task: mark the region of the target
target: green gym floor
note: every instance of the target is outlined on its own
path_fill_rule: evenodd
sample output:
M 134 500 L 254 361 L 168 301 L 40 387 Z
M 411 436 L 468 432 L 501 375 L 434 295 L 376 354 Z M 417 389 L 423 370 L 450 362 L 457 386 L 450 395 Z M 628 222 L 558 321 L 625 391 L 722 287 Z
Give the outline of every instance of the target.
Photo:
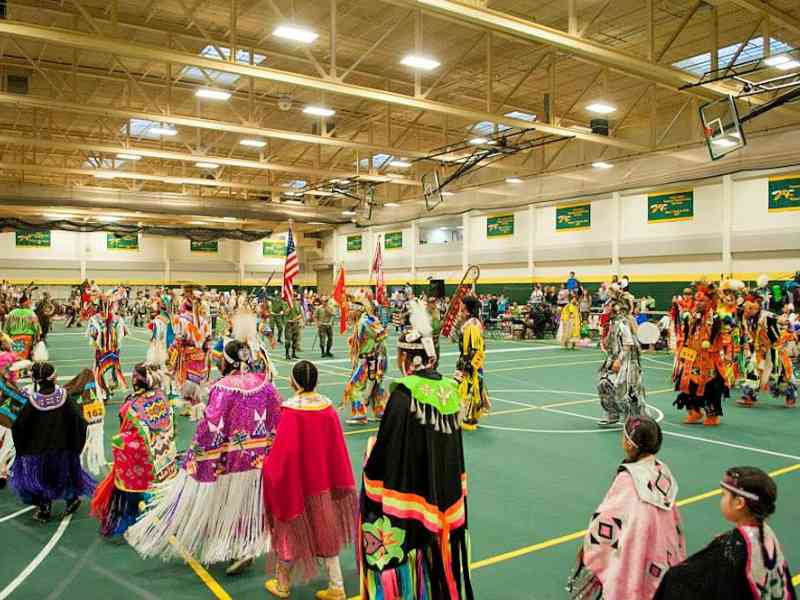
M 469 524 L 471 529 L 473 582 L 479 600 L 545 600 L 565 598 L 564 588 L 589 517 L 608 489 L 622 456 L 620 432 L 599 430 L 593 421 L 601 414 L 595 391 L 595 373 L 602 356 L 598 349 L 563 350 L 547 340 L 532 342 L 488 340 L 487 381 L 495 409 L 477 432 L 464 432 L 469 485 Z M 167 563 L 141 560 L 127 545 L 102 540 L 85 504 L 73 518 L 37 524 L 9 489 L 0 492 L 0 535 L 4 546 L 0 566 L 0 599 L 41 600 L 72 598 L 84 600 L 129 598 L 160 599 L 266 598 L 262 559 L 252 571 L 235 578 L 225 577 L 223 564 L 205 570 L 193 561 Z M 649 403 L 663 414 L 664 443 L 660 458 L 669 464 L 680 485 L 679 499 L 690 553 L 702 548 L 713 536 L 731 527 L 720 517 L 717 485 L 726 467 L 753 464 L 774 474 L 779 488 L 778 510 L 772 521 L 790 563 L 800 570 L 800 448 L 797 439 L 800 410 L 788 411 L 776 400 L 763 397 L 759 407 L 748 411 L 728 401 L 722 427 L 685 426 L 671 405 L 674 395 L 670 385 L 671 357 L 663 353 L 647 353 L 644 364 Z M 64 381 L 91 363 L 91 352 L 82 331 L 66 330 L 58 322 L 50 340 L 50 355 Z M 321 391 L 338 403 L 349 371 L 345 337 L 337 336 L 332 359 L 319 360 Z M 146 355 L 147 331 L 139 329 L 126 339 L 121 353 L 125 372 Z M 345 427 L 353 464 L 358 474 L 367 438 L 375 430 Z M 349 596 L 358 597 L 357 578 L 352 550 L 341 556 Z M 443 342 L 442 373 L 451 374 L 456 360 L 456 347 Z M 185 448 L 194 429 L 187 419 L 178 417 L 179 447 Z M 287 394 L 288 364 L 276 350 L 280 392 Z M 316 360 L 319 352 L 311 349 L 315 331 L 304 330 L 302 357 Z M 294 588 L 292 598 L 311 600 L 317 585 Z M 112 405 L 105 421 L 108 438 L 115 432 L 118 422 Z M 396 376 L 394 336 L 389 342 L 391 376 Z

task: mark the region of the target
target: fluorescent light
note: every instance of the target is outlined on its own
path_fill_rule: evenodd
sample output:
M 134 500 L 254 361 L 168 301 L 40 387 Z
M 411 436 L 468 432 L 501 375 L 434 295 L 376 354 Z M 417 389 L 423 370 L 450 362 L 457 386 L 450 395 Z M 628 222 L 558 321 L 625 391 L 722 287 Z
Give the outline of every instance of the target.
M 597 161 L 599 162 L 594 162 L 592 163 L 592 167 L 596 169 L 609 169 L 613 168 L 613 165 L 609 163 L 601 161 Z
M 389 162 L 389 166 L 399 168 L 407 168 L 411 167 L 411 163 L 407 161 L 403 160 L 393 160 Z
M 334 115 L 335 111 L 331 109 L 323 107 L 317 106 L 306 106 L 303 111 L 306 114 L 323 117 L 330 117 Z
M 523 182 L 523 180 L 517 177 L 510 177 L 505 179 L 506 183 L 513 184 L 519 184 Z
M 236 221 L 239 220 L 235 217 L 223 217 L 222 220 L 225 221 Z
M 438 231 L 444 232 L 448 231 L 448 228 L 446 227 L 440 227 L 439 226 Z
M 593 103 L 586 106 L 586 110 L 596 113 L 601 114 L 609 114 L 615 112 L 617 108 L 607 103 L 598 101 Z
M 117 221 L 121 220 L 121 218 L 116 216 L 99 216 L 101 217 L 97 217 L 97 220 L 102 222 L 109 223 L 117 222 Z
M 481 137 L 477 137 L 470 140 L 469 139 L 469 143 L 475 145 L 480 145 L 485 144 L 489 141 L 487 138 Z
M 388 202 L 383 205 L 383 206 L 389 208 L 399 207 L 400 206 L 399 203 L 393 202 Z
M 136 154 L 120 153 L 119 153 L 115 156 L 119 159 L 136 161 L 141 160 L 142 156 Z
M 462 225 L 460 225 L 455 228 L 457 229 L 464 229 L 464 226 Z
M 589 127 L 578 125 L 573 125 L 569 127 L 569 129 L 585 133 L 593 133 L 592 129 Z
M 785 71 L 800 67 L 800 61 L 794 60 L 790 60 L 777 65 L 777 69 Z
M 356 212 L 354 211 L 348 210 L 344 210 L 346 211 L 342 211 L 342 215 L 347 216 L 352 216 L 356 214 Z
M 444 197 L 454 196 L 455 194 L 454 192 L 446 191 L 442 191 L 441 190 L 440 195 Z
M 117 176 L 113 173 L 99 172 L 94 174 L 94 177 L 98 179 L 113 179 Z
M 433 58 L 416 55 L 407 55 L 400 61 L 403 65 L 417 69 L 429 71 L 433 70 L 439 67 L 441 63 Z
M 304 194 L 301 192 L 285 192 L 284 195 L 292 197 L 302 197 Z
M 325 223 L 316 221 L 311 221 L 313 222 L 308 222 L 308 224 L 313 225 L 325 225 Z
M 210 89 L 205 88 L 201 88 L 195 92 L 195 96 L 201 98 L 217 100 L 229 100 L 232 94 L 226 91 Z
M 292 25 L 282 25 L 273 30 L 273 35 L 281 38 L 308 44 L 313 43 L 319 36 L 314 32 L 308 29 Z
M 210 162 L 196 162 L 194 166 L 199 168 L 206 169 L 215 169 L 219 168 L 219 164 Z
M 721 138 L 712 140 L 711 144 L 718 146 L 722 148 L 728 148 L 733 147 L 737 145 L 734 141 L 727 138 Z
M 266 146 L 267 142 L 262 140 L 254 139 L 242 139 L 239 143 L 244 146 L 259 148 L 262 148 Z
M 66 220 L 71 219 L 75 216 L 68 213 L 53 213 L 47 212 L 42 214 L 44 217 L 50 219 L 55 219 L 59 220 L 64 219 Z
M 194 221 L 189 221 L 189 224 L 196 225 L 207 225 L 208 223 L 204 221 L 200 221 L 192 220 Z
M 781 54 L 768 57 L 764 60 L 764 63 L 769 66 L 773 66 L 775 67 L 783 64 L 792 60 L 790 57 L 784 54 Z
M 166 136 L 173 136 L 177 135 L 177 130 L 173 128 L 158 126 L 154 126 L 156 127 L 151 127 L 148 131 L 153 134 L 157 135 Z

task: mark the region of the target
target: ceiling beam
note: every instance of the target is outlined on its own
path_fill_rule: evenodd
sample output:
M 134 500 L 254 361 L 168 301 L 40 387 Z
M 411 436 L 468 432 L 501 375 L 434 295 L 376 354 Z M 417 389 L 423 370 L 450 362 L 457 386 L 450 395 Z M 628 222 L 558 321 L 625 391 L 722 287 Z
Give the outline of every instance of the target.
M 45 43 L 80 48 L 97 52 L 116 54 L 142 60 L 166 62 L 231 73 L 241 76 L 271 81 L 313 89 L 323 92 L 361 98 L 372 101 L 459 117 L 469 121 L 489 121 L 508 126 L 525 128 L 532 127 L 530 122 L 484 111 L 475 110 L 372 88 L 323 79 L 261 66 L 256 66 L 220 61 L 189 53 L 162 47 L 136 43 L 103 36 L 8 21 L 0 21 L 0 33 L 36 40 Z M 573 131 L 569 129 L 537 123 L 533 126 L 543 133 L 581 139 L 603 145 L 638 151 L 647 150 L 644 146 L 620 139 Z
M 709 0 L 709 3 L 718 6 L 725 3 L 738 5 L 738 6 L 763 17 L 771 19 L 775 24 L 783 28 L 791 30 L 796 34 L 800 34 L 800 18 L 795 17 L 761 0 Z
M 189 127 L 239 134 L 246 136 L 279 139 L 286 141 L 330 146 L 338 148 L 346 148 L 373 153 L 384 153 L 418 158 L 425 157 L 428 153 L 351 141 L 346 139 L 267 128 L 247 126 L 216 120 L 157 113 L 126 108 L 103 107 L 30 96 L 24 96 L 0 92 L 0 104 L 8 104 L 22 107 L 47 109 L 67 112 L 119 118 L 126 120 L 135 118 Z
M 350 171 L 336 171 L 299 167 L 293 167 L 272 163 L 210 155 L 205 155 L 159 150 L 139 146 L 111 145 L 95 142 L 76 142 L 64 141 L 48 138 L 17 136 L 0 134 L 0 144 L 8 144 L 49 149 L 55 149 L 69 151 L 77 151 L 81 150 L 114 154 L 122 152 L 136 154 L 144 157 L 189 162 L 209 162 L 227 166 L 267 171 L 271 171 L 312 175 L 325 179 L 334 177 L 343 178 L 350 177 L 354 174 Z M 418 187 L 422 184 L 414 179 L 398 177 L 386 182 Z M 269 191 L 286 191 L 285 188 L 272 187 Z M 254 186 L 263 191 L 265 186 Z
M 675 90 L 688 83 L 696 83 L 697 78 L 693 74 L 663 65 L 654 64 L 642 58 L 615 50 L 610 49 L 606 46 L 532 21 L 515 17 L 502 12 L 486 8 L 480 8 L 463 0 L 387 0 L 392 3 L 415 8 L 420 8 L 474 25 L 478 25 L 530 42 L 547 44 L 592 62 L 608 66 L 628 75 L 647 80 L 653 83 Z M 730 92 L 722 86 L 708 86 L 695 88 L 690 92 L 710 99 L 715 99 Z M 752 0 L 732 0 L 738 2 L 749 2 Z

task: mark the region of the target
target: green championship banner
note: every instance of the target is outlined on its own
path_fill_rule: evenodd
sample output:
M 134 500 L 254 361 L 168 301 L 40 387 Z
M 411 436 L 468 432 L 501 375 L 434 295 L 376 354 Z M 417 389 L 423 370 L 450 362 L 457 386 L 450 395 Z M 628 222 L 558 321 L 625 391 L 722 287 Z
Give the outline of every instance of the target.
M 35 247 L 39 248 L 51 246 L 51 231 L 17 231 L 15 234 L 15 243 L 17 247 Z
M 800 210 L 800 173 L 788 176 L 775 177 L 769 178 L 769 192 L 768 211 L 774 212 Z
M 262 240 L 262 256 L 270 258 L 285 258 L 286 254 L 286 240 L 279 238 L 274 239 L 266 239 Z
M 200 241 L 190 240 L 190 251 L 198 253 L 218 253 L 219 249 L 219 244 L 217 240 L 204 241 Z
M 693 219 L 693 190 L 686 190 L 677 192 L 648 194 L 648 223 L 653 223 L 677 221 L 689 220 Z
M 139 249 L 139 238 L 138 233 L 126 234 L 107 233 L 107 250 L 117 250 L 134 251 Z
M 354 235 L 352 236 L 347 236 L 346 241 L 346 247 L 348 252 L 362 251 L 362 244 L 363 240 L 361 235 Z
M 392 232 L 384 234 L 384 249 L 388 250 L 399 249 L 403 248 L 403 231 L 397 232 Z
M 487 217 L 487 227 L 486 232 L 487 238 L 514 236 L 514 214 L 506 214 Z
M 568 231 L 585 230 L 591 228 L 591 203 L 576 204 L 556 207 L 556 218 L 555 227 L 556 231 Z

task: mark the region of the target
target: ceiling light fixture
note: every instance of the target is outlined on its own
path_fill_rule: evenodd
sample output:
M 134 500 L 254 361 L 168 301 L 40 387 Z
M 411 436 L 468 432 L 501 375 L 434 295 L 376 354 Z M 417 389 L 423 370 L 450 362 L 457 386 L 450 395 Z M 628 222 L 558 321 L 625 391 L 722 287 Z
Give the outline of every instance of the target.
M 101 217 L 97 217 L 97 220 L 101 222 L 110 223 L 117 222 L 121 220 L 121 218 L 116 216 L 99 216 Z
M 266 146 L 267 142 L 263 140 L 253 139 L 242 139 L 239 143 L 244 146 L 252 147 L 257 148 L 262 148 Z
M 441 196 L 446 197 L 454 196 L 455 194 L 454 192 L 446 191 L 442 191 L 440 192 Z
M 605 102 L 598 101 L 590 104 L 586 106 L 586 110 L 593 113 L 602 114 L 609 114 L 615 112 L 617 108 Z
M 439 67 L 441 63 L 433 58 L 418 55 L 408 54 L 401 61 L 402 65 L 417 69 L 428 71 L 431 71 Z
M 473 145 L 480 145 L 485 144 L 489 141 L 487 138 L 481 137 L 477 137 L 469 140 L 469 143 Z
M 506 183 L 513 184 L 519 184 L 523 183 L 523 180 L 517 177 L 510 177 L 505 179 Z
M 200 98 L 225 101 L 230 99 L 231 93 L 226 91 L 203 88 L 196 90 L 195 95 L 196 97 Z
M 156 127 L 151 127 L 148 131 L 153 134 L 163 136 L 173 136 L 177 135 L 177 129 L 161 126 L 154 126 Z
M 347 216 L 352 216 L 356 215 L 356 212 L 351 210 L 344 210 L 343 212 L 342 210 L 342 215 Z
M 114 173 L 100 172 L 94 174 L 94 177 L 98 179 L 113 179 L 117 176 Z
M 311 44 L 319 37 L 317 33 L 308 29 L 294 25 L 285 24 L 278 27 L 273 31 L 273 35 L 277 37 L 307 44 Z
M 388 202 L 384 204 L 384 207 L 389 208 L 393 208 L 401 206 L 398 204 L 400 203 L 392 202 Z
M 73 219 L 74 215 L 67 213 L 51 213 L 47 212 L 42 214 L 45 218 L 59 220 L 66 220 Z
M 408 168 L 412 166 L 411 163 L 405 160 L 393 160 L 389 162 L 389 166 L 397 168 Z
M 609 163 L 602 161 L 592 162 L 592 167 L 596 169 L 609 169 L 613 168 L 613 165 Z
M 116 154 L 116 158 L 124 160 L 129 160 L 136 161 L 141 160 L 142 156 L 135 154 L 121 153 Z
M 219 168 L 220 165 L 216 163 L 208 162 L 196 162 L 194 166 L 199 168 L 206 169 L 215 169 Z
M 317 106 L 307 106 L 302 110 L 306 114 L 322 117 L 330 117 L 335 114 L 335 110 L 330 109 L 325 107 Z

